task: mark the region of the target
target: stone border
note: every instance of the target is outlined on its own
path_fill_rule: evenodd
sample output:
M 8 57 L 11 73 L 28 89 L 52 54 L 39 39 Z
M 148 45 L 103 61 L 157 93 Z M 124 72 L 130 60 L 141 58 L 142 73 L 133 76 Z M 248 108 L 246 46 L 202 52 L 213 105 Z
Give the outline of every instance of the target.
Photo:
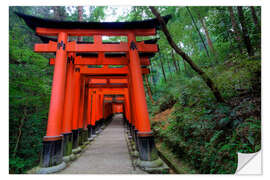
M 148 173 L 153 174 L 169 174 L 169 166 L 162 160 L 164 159 L 158 158 L 157 160 L 153 161 L 141 161 L 139 158 L 139 154 L 135 146 L 136 146 L 134 141 L 130 137 L 127 129 L 125 127 L 124 129 L 124 134 L 130 156 L 132 162 L 132 166 L 135 168 L 138 167 L 142 170 Z
M 44 168 L 40 168 L 40 167 L 36 169 L 35 175 L 36 174 L 51 174 L 62 170 L 66 168 L 67 166 L 67 165 L 64 161 L 60 164 L 55 166 Z

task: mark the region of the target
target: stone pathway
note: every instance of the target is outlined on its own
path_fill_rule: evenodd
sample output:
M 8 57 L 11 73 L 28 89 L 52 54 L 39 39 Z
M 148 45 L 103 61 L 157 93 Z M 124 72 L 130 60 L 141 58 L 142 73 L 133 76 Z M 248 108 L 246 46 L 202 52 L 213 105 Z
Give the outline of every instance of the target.
M 58 174 L 146 174 L 145 172 L 136 167 L 136 169 L 133 168 L 132 163 L 128 151 L 127 143 L 126 143 L 124 135 L 124 128 L 122 122 L 122 114 L 114 115 L 112 122 L 103 130 L 87 148 L 78 159 L 73 162 L 65 169 Z

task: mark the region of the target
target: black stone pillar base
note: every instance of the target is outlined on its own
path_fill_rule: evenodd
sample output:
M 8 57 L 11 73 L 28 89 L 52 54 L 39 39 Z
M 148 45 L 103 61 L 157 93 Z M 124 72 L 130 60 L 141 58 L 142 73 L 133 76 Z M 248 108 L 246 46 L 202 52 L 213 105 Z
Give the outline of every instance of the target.
M 71 131 L 70 133 L 64 133 L 63 136 L 63 156 L 68 156 L 72 154 L 72 141 L 73 139 Z
M 82 131 L 83 135 L 83 139 L 82 137 L 83 140 L 83 143 L 88 142 L 88 129 L 83 129 L 83 133 Z
M 102 118 L 100 121 L 100 128 L 102 131 L 105 127 L 105 119 Z
M 99 134 L 101 131 L 101 125 L 100 121 L 97 121 L 96 124 L 96 134 Z
M 129 128 L 129 122 L 127 121 L 124 125 L 125 130 L 128 134 Z
M 96 125 L 94 125 L 93 127 L 92 125 L 91 137 L 95 138 L 96 136 Z
M 153 161 L 158 159 L 159 158 L 156 147 L 155 146 L 154 137 L 152 135 L 148 136 L 141 135 L 139 131 L 137 134 L 137 142 L 139 153 L 140 160 L 145 161 Z
M 131 127 L 131 135 L 134 142 L 136 141 L 135 127 L 133 124 Z
M 128 125 L 128 130 L 129 134 L 128 132 L 129 136 L 132 136 L 132 124 L 130 122 Z
M 80 145 L 80 146 L 83 152 L 89 143 L 88 138 L 88 129 L 82 129 L 81 132 L 81 136 L 80 134 L 81 137 L 82 145 Z
M 88 141 L 92 141 L 93 140 L 92 135 L 92 126 L 90 125 L 87 126 L 88 132 Z
M 80 128 L 78 130 L 78 144 L 79 146 L 83 145 L 83 130 L 84 129 Z
M 81 148 L 79 146 L 79 130 L 78 129 L 76 130 L 72 130 L 73 137 L 72 144 L 72 152 L 75 154 L 77 154 L 81 152 Z
M 124 116 L 122 123 L 123 121 L 123 125 L 125 128 L 127 124 L 126 119 Z
M 138 140 L 138 131 L 135 127 L 134 131 L 135 141 L 135 148 L 138 152 L 139 150 L 138 146 L 139 148 Z
M 71 138 L 73 138 L 72 143 L 72 149 L 76 149 L 78 147 L 79 143 L 79 131 L 77 130 L 72 130 L 73 137 Z
M 127 130 L 131 129 L 130 128 L 130 123 L 128 121 L 126 126 Z
M 63 136 L 61 136 L 57 137 L 51 138 L 51 141 L 48 137 L 44 137 L 42 153 L 41 156 L 40 167 L 44 168 L 56 166 L 62 163 L 63 161 Z

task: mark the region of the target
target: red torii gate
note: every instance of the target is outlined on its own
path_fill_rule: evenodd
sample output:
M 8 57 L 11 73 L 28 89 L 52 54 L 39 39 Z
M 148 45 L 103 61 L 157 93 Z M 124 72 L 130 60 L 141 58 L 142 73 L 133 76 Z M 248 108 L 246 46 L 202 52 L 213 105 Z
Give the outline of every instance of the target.
M 87 76 L 127 76 L 128 83 L 123 87 L 118 88 L 126 89 L 125 96 L 126 109 L 129 108 L 129 112 L 127 115 L 129 118 L 127 122 L 130 128 L 138 149 L 141 162 L 141 166 L 146 165 L 148 166 L 150 162 L 158 160 L 149 120 L 143 84 L 142 74 L 149 74 L 148 68 L 141 68 L 141 65 L 146 66 L 150 64 L 148 58 L 142 54 L 153 53 L 158 52 L 158 46 L 154 44 L 136 41 L 136 36 L 152 36 L 156 34 L 156 29 L 160 27 L 157 19 L 133 22 L 100 23 L 92 22 L 80 22 L 62 21 L 62 22 L 39 18 L 18 13 L 18 16 L 22 17 L 28 26 L 36 31 L 37 35 L 44 36 L 57 36 L 57 42 L 51 41 L 44 44 L 35 44 L 35 52 L 46 53 L 56 53 L 55 59 L 50 59 L 50 64 L 54 64 L 54 70 L 48 121 L 46 136 L 43 139 L 43 149 L 40 166 L 45 170 L 49 168 L 64 168 L 63 153 L 64 149 L 64 156 L 68 155 L 71 151 L 76 152 L 79 144 L 80 135 L 80 131 L 87 127 L 85 116 L 90 122 L 89 127 L 94 127 L 96 118 L 91 117 L 95 115 L 100 117 L 100 113 L 92 113 L 90 119 L 89 112 L 85 111 L 87 106 L 87 97 L 89 93 L 86 89 Z M 129 42 L 111 43 L 102 43 L 102 35 L 109 36 L 126 36 Z M 73 41 L 68 41 L 68 36 L 93 36 L 94 43 L 81 43 Z M 96 53 L 98 57 L 82 57 L 76 53 Z M 121 53 L 125 55 L 116 58 L 106 56 L 106 53 Z M 102 68 L 90 68 L 85 66 L 88 65 L 102 65 Z M 96 103 L 100 102 L 95 94 L 91 101 Z M 110 68 L 109 65 L 125 65 L 120 68 Z M 118 86 L 111 86 L 107 83 L 103 88 L 114 88 Z M 91 111 L 96 112 L 93 108 L 101 107 L 97 104 L 91 107 Z M 107 107 L 109 116 L 112 112 L 112 109 Z M 94 88 L 100 88 L 102 87 L 89 87 L 94 94 Z M 163 17 L 167 23 L 170 16 Z

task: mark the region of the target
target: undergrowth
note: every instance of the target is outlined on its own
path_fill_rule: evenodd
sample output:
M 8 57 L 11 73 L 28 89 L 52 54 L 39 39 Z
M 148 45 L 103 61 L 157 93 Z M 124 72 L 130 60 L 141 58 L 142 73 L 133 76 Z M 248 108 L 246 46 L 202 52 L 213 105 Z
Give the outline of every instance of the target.
M 204 69 L 214 81 L 217 85 L 224 98 L 226 103 L 217 103 L 212 93 L 199 76 L 195 75 L 191 77 L 187 76 L 182 72 L 174 75 L 172 79 L 160 85 L 161 87 L 155 88 L 154 97 L 158 98 L 156 105 L 148 105 L 150 113 L 152 116 L 173 106 L 175 108 L 167 120 L 152 122 L 153 130 L 158 137 L 170 147 L 179 158 L 187 161 L 196 169 L 201 173 L 234 173 L 237 168 L 237 152 L 251 153 L 260 150 L 261 146 L 261 125 L 260 104 L 261 100 L 260 93 L 260 59 L 249 59 L 242 57 L 234 57 L 216 66 Z
M 51 88 L 52 70 L 48 65 L 48 60 L 42 56 L 25 47 L 20 46 L 19 42 L 12 39 L 10 39 L 9 60 L 10 64 L 9 65 L 9 172 L 13 174 L 16 173 L 25 173 L 25 172 L 38 164 L 42 146 L 42 138 L 44 135 L 47 122 L 49 101 Z

